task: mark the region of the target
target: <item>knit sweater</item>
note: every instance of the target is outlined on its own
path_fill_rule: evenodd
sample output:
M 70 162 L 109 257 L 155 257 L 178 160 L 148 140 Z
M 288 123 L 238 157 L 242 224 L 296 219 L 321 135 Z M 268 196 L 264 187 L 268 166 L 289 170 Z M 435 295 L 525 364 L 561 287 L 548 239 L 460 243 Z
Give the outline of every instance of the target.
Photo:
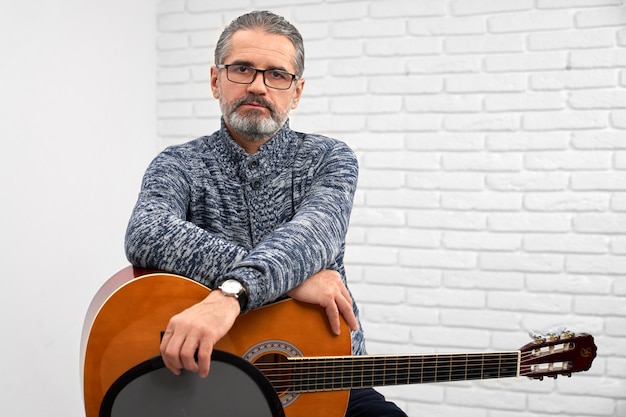
M 191 278 L 213 289 L 229 278 L 237 279 L 248 288 L 248 311 L 285 297 L 286 293 L 323 268 L 338 271 L 346 283 L 344 261 L 345 240 L 358 174 L 356 157 L 349 147 L 340 141 L 319 135 L 305 134 L 291 130 L 287 124 L 254 154 L 248 154 L 232 140 L 222 120 L 221 129 L 211 135 L 165 149 L 150 164 L 144 176 L 139 196 L 127 229 L 125 246 L 128 259 L 135 266 L 163 270 Z M 352 332 L 353 354 L 365 354 L 362 330 Z M 353 307 L 358 318 L 356 302 Z

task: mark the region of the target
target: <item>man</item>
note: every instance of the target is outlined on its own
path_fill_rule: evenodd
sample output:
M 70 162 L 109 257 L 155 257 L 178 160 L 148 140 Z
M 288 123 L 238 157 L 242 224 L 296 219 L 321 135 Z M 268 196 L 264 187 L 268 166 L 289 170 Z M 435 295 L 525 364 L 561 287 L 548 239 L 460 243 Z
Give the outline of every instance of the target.
M 344 316 L 352 331 L 353 355 L 365 354 L 365 348 L 356 307 L 347 288 L 343 261 L 346 233 L 359 171 L 355 155 L 345 144 L 331 138 L 292 131 L 288 123 L 289 111 L 297 107 L 304 87 L 304 51 L 302 39 L 296 28 L 282 18 L 268 12 L 253 12 L 235 19 L 222 33 L 215 50 L 215 66 L 211 68 L 212 95 L 219 100 L 223 116 L 220 131 L 182 145 L 170 147 L 157 156 L 146 171 L 139 197 L 128 226 L 126 244 L 127 258 L 136 266 L 169 271 L 195 279 L 213 289 L 206 299 L 171 318 L 162 339 L 161 352 L 165 365 L 177 375 L 184 369 L 208 375 L 213 346 L 229 331 L 238 315 L 288 296 L 298 300 L 323 306 L 334 333 L 339 331 L 339 316 Z M 347 416 L 406 416 L 373 389 L 352 391 Z

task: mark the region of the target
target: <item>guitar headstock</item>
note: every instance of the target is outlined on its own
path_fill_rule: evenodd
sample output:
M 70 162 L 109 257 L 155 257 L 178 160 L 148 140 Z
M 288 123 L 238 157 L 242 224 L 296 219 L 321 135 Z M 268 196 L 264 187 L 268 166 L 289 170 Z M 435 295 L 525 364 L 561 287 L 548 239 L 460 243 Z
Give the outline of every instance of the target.
M 555 378 L 559 375 L 570 375 L 575 372 L 587 371 L 591 366 L 593 360 L 596 356 L 597 348 L 591 335 L 583 333 L 577 335 L 565 329 L 545 334 L 531 333 L 534 340 L 521 348 L 520 375 L 542 380 L 545 376 Z

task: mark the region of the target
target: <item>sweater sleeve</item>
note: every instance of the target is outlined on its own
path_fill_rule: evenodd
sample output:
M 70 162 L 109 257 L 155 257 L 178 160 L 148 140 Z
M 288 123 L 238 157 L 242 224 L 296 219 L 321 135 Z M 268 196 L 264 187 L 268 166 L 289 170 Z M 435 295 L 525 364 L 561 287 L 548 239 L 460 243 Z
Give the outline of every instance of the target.
M 128 260 L 136 266 L 174 272 L 196 280 L 208 286 L 210 278 L 221 276 L 229 272 L 236 263 L 244 259 L 248 250 L 217 236 L 186 220 L 187 208 L 191 192 L 187 169 L 183 165 L 182 159 L 170 151 L 166 150 L 157 156 L 146 170 L 138 199 L 133 211 L 126 231 L 125 248 Z
M 306 172 L 306 183 L 302 198 L 293 218 L 270 233 L 225 275 L 221 279 L 235 278 L 245 283 L 249 290 L 249 308 L 257 308 L 280 297 L 315 273 L 325 269 L 336 268 L 342 263 L 345 241 L 358 175 L 358 165 L 355 155 L 348 146 L 340 142 L 333 142 L 334 146 L 317 148 L 313 152 L 320 153 L 306 159 L 317 161 Z M 310 148 L 303 151 L 311 153 Z

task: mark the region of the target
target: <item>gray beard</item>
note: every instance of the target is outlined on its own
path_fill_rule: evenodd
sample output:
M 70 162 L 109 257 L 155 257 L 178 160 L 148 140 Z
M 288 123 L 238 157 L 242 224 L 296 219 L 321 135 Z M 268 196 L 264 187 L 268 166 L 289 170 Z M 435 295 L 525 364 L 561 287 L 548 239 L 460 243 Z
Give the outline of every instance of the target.
M 225 117 L 228 123 L 234 131 L 252 141 L 262 141 L 275 135 L 282 127 L 286 119 L 282 120 L 278 115 L 273 114 L 268 118 L 259 117 L 258 115 L 242 115 L 235 111 L 234 111 Z

